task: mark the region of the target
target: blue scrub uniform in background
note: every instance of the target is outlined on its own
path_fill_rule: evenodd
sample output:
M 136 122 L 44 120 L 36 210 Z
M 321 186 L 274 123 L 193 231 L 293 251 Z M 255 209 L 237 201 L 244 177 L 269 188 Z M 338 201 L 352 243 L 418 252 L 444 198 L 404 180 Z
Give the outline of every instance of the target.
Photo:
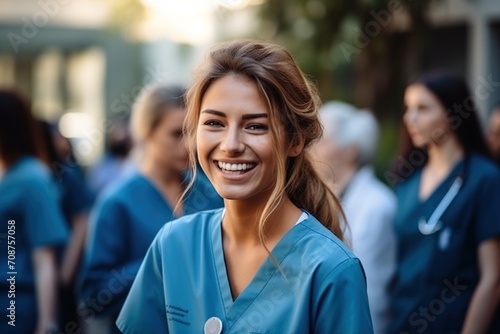
M 82 215 L 87 215 L 92 205 L 93 199 L 85 181 L 84 175 L 79 165 L 75 164 L 73 166 L 67 167 L 55 173 L 55 182 L 59 190 L 59 201 L 68 229 L 72 232 L 75 217 Z M 78 305 L 76 284 L 77 276 L 81 266 L 81 259 L 78 259 L 75 276 L 71 282 L 66 286 L 60 284 L 58 293 L 59 305 L 59 326 L 61 330 L 65 330 L 66 326 L 71 326 L 78 323 L 77 306 Z M 58 249 L 59 263 L 61 263 L 66 250 L 73 239 L 70 236 L 68 243 Z
M 118 328 L 126 334 L 137 333 L 203 333 L 206 321 L 214 316 L 221 320 L 223 333 L 319 333 L 332 334 L 359 333 L 368 334 L 373 332 L 367 297 L 365 277 L 359 261 L 336 237 L 311 215 L 288 231 L 271 252 L 285 273 L 285 278 L 270 257 L 265 261 L 251 282 L 237 298 L 233 300 L 226 270 L 223 250 L 221 225 L 223 209 L 199 213 L 184 217 L 165 225 L 154 241 L 146 256 L 117 322 Z
M 65 171 L 57 180 L 60 189 L 61 203 L 63 213 L 67 223 L 71 225 L 73 217 L 80 214 L 84 214 L 88 212 L 92 206 L 93 200 L 91 193 L 85 181 L 84 175 L 79 166 L 74 166 Z
M 57 202 L 55 186 L 52 182 L 51 174 L 39 161 L 32 157 L 25 157 L 16 162 L 6 173 L 0 181 L 0 262 L 2 266 L 0 273 L 0 308 L 2 312 L 0 324 L 0 333 L 34 333 L 37 320 L 37 305 L 34 268 L 32 253 L 37 248 L 63 245 L 67 239 L 67 229 Z M 8 325 L 9 318 L 5 316 L 11 312 L 7 310 L 11 300 L 15 300 L 15 327 Z M 15 270 L 10 270 L 8 266 L 8 252 L 9 240 L 11 246 L 15 248 Z M 11 287 L 7 279 L 15 275 L 15 297 L 9 298 L 8 294 Z M 15 225 L 15 234 L 9 233 L 8 226 Z M 8 238 L 9 234 L 16 239 Z M 12 271 L 18 274 L 7 274 Z M 16 221 L 9 225 L 8 221 Z
M 426 200 L 422 201 L 418 197 L 422 169 L 418 170 L 397 188 L 398 206 L 395 226 L 397 237 L 397 272 L 392 299 L 393 318 L 390 333 L 435 333 L 444 334 L 460 332 L 472 296 L 480 278 L 477 258 L 479 244 L 500 234 L 500 172 L 494 164 L 478 155 L 473 154 L 458 163 L 447 177 Z M 418 228 L 418 221 L 422 217 L 428 220 L 453 183 L 457 176 L 463 177 L 463 184 L 458 193 L 441 217 L 442 227 L 435 234 L 423 235 Z M 490 333 L 500 333 L 500 327 L 495 323 Z M 496 317 L 498 323 L 500 315 L 498 311 Z
M 88 320 L 96 316 L 109 316 L 115 320 L 121 308 L 142 261 L 153 239 L 163 225 L 175 218 L 173 210 L 156 187 L 144 176 L 138 172 L 134 172 L 107 189 L 94 208 L 91 217 L 88 244 L 84 261 L 82 288 L 82 300 L 79 306 L 79 314 Z M 194 186 L 189 192 L 183 204 L 184 215 L 208 209 L 223 207 L 223 202 L 208 181 L 200 174 L 196 179 Z

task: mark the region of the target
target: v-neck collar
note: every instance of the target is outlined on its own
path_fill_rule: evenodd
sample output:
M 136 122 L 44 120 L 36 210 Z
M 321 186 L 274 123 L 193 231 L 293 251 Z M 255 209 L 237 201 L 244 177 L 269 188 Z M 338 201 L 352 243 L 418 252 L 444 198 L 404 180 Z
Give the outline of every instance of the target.
M 158 199 L 164 203 L 164 204 L 172 213 L 173 219 L 178 218 L 174 211 L 174 209 L 170 203 L 168 201 L 154 182 L 141 172 L 137 172 L 137 177 L 139 177 L 146 185 L 152 189 L 152 190 L 156 195 Z
M 223 208 L 215 213 L 211 223 L 212 256 L 213 256 L 219 283 L 219 289 L 227 322 L 230 329 L 233 325 L 245 311 L 256 299 L 276 272 L 279 271 L 276 265 L 268 256 L 245 289 L 244 289 L 233 302 L 226 266 L 222 241 L 222 231 L 221 227 Z M 272 251 L 275 260 L 280 264 L 292 249 L 306 229 L 303 225 L 309 218 L 299 224 L 294 226 L 281 238 Z
M 457 176 L 459 172 L 463 167 L 465 158 L 462 158 L 456 163 L 449 173 L 430 194 L 426 198 L 422 199 L 420 197 L 420 187 L 422 179 L 423 168 L 419 168 L 417 176 L 416 189 L 417 194 L 416 195 L 417 200 L 420 205 L 428 203 L 429 201 L 433 201 L 436 197 L 441 198 L 444 196 L 444 192 L 448 190 L 451 185 L 452 180 Z

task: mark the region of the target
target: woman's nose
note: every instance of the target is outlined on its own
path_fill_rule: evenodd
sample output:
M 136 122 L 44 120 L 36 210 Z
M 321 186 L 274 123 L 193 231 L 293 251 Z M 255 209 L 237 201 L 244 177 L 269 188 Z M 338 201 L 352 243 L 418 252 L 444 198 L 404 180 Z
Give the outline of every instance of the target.
M 412 108 L 410 108 L 406 110 L 403 117 L 403 121 L 408 124 L 408 123 L 412 123 L 415 121 L 416 117 L 416 113 L 414 109 Z
M 241 135 L 239 129 L 228 129 L 225 133 L 224 137 L 220 144 L 220 150 L 230 155 L 236 155 L 243 152 L 245 146 L 241 139 Z

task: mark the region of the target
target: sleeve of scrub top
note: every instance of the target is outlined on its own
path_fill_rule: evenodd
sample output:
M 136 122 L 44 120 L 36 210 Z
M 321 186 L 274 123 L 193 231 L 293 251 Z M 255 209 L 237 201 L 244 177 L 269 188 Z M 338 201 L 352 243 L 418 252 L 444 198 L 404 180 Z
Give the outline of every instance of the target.
M 500 194 L 500 173 L 497 172 L 490 177 L 484 178 L 480 193 L 476 198 L 477 204 L 477 216 L 475 229 L 476 241 L 479 244 L 493 237 L 500 235 L 500 208 L 499 204 Z
M 163 272 L 161 242 L 161 233 L 159 233 L 149 249 L 142 264 L 118 318 L 116 323 L 118 328 L 125 334 L 160 333 L 169 333 L 166 315 L 166 310 L 163 286 Z
M 117 315 L 119 312 L 141 263 L 142 259 L 130 261 L 126 256 L 128 253 L 127 216 L 123 207 L 117 201 L 109 201 L 104 203 L 102 207 L 97 209 L 91 219 L 91 227 L 82 286 L 83 301 L 86 302 L 88 298 L 102 299 L 106 301 L 100 302 L 102 309 L 96 311 L 106 314 Z
M 28 241 L 33 249 L 34 248 L 51 245 L 62 244 L 66 241 L 67 235 L 67 229 L 59 207 L 56 200 L 55 194 L 48 181 L 39 180 L 31 183 L 27 186 L 26 193 L 29 197 L 25 202 L 26 209 L 24 218 L 26 226 Z
M 368 302 L 365 279 L 360 262 L 356 259 L 350 258 L 336 267 L 324 278 L 319 291 L 318 299 L 314 301 L 318 308 L 318 313 L 315 323 L 314 333 L 319 334 L 328 334 L 359 333 L 368 334 L 373 333 L 373 329 Z

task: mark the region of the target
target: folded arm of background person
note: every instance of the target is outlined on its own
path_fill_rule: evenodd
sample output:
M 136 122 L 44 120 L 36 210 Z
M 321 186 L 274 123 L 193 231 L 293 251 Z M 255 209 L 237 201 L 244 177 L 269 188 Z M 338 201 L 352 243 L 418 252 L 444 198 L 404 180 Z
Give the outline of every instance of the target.
M 500 298 L 500 237 L 497 237 L 487 240 L 480 244 L 478 254 L 478 260 L 480 272 L 480 280 L 475 290 L 465 318 L 462 334 L 481 333 L 487 333 L 498 305 Z

